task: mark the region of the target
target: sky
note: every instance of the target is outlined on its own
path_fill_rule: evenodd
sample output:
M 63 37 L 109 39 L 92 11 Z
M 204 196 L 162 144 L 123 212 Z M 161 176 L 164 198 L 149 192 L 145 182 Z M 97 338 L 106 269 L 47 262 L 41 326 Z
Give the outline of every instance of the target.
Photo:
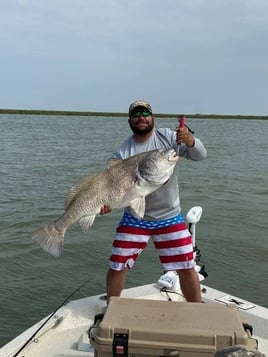
M 0 0 L 0 108 L 116 112 L 127 112 L 130 103 L 137 99 L 144 99 L 150 102 L 155 113 L 179 113 L 268 115 L 268 0 L 61 0 Z

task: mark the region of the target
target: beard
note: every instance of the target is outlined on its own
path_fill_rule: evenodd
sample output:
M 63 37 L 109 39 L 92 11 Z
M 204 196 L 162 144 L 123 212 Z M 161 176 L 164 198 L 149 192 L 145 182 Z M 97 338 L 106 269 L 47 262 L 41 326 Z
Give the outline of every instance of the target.
M 146 120 L 143 120 L 138 122 L 133 125 L 131 121 L 129 121 L 129 123 L 130 127 L 134 134 L 142 136 L 144 135 L 144 136 L 151 132 L 153 129 L 154 125 L 154 121 L 153 119 L 150 125 Z M 146 127 L 143 127 L 141 128 L 137 126 L 136 125 L 141 122 L 148 124 Z

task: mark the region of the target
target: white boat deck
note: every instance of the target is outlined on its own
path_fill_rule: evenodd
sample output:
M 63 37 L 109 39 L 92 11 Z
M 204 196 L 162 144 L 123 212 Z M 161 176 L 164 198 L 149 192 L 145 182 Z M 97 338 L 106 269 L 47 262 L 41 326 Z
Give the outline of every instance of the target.
M 17 356 L 22 357 L 79 357 L 94 356 L 94 351 L 89 342 L 87 334 L 89 328 L 93 323 L 94 316 L 104 310 L 106 306 L 106 302 L 101 295 L 91 297 L 72 301 L 58 311 L 57 315 L 51 318 L 49 321 L 35 337 L 32 342 L 21 351 Z M 268 309 L 260 306 L 251 304 L 251 308 L 247 310 L 240 310 L 242 315 L 244 315 L 248 321 L 253 327 L 254 337 L 258 339 L 259 349 L 262 353 L 268 354 Z M 153 284 L 143 286 L 127 289 L 123 291 L 122 297 L 138 298 L 160 300 L 168 300 L 167 294 L 161 291 Z M 24 343 L 33 335 L 46 319 L 45 318 L 0 349 L 0 357 L 14 357 Z M 203 285 L 202 300 L 207 303 L 214 302 L 227 294 Z M 182 296 L 171 292 L 170 297 L 174 300 L 178 301 L 183 300 Z M 232 297 L 237 301 L 241 300 L 240 298 Z

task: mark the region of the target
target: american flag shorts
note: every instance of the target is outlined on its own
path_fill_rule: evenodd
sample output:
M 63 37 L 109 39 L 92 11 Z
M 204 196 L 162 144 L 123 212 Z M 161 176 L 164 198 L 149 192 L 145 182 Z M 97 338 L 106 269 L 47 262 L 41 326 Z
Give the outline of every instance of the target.
M 126 212 L 125 212 L 119 224 L 112 247 L 112 253 L 110 257 L 109 264 L 111 269 L 119 271 L 132 268 L 138 257 L 147 245 L 151 236 L 164 270 L 176 270 L 189 269 L 195 266 L 193 248 L 191 235 L 181 213 L 176 216 L 169 219 L 156 221 L 150 221 L 138 219 Z

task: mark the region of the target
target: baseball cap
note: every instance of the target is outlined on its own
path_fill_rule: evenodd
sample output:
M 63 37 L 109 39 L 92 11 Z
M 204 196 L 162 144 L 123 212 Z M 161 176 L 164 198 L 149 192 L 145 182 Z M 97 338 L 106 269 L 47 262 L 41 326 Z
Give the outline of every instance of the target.
M 130 105 L 129 110 L 129 116 L 130 116 L 134 109 L 138 107 L 142 107 L 144 108 L 152 114 L 152 110 L 151 105 L 147 102 L 143 100 L 138 100 L 134 102 Z

